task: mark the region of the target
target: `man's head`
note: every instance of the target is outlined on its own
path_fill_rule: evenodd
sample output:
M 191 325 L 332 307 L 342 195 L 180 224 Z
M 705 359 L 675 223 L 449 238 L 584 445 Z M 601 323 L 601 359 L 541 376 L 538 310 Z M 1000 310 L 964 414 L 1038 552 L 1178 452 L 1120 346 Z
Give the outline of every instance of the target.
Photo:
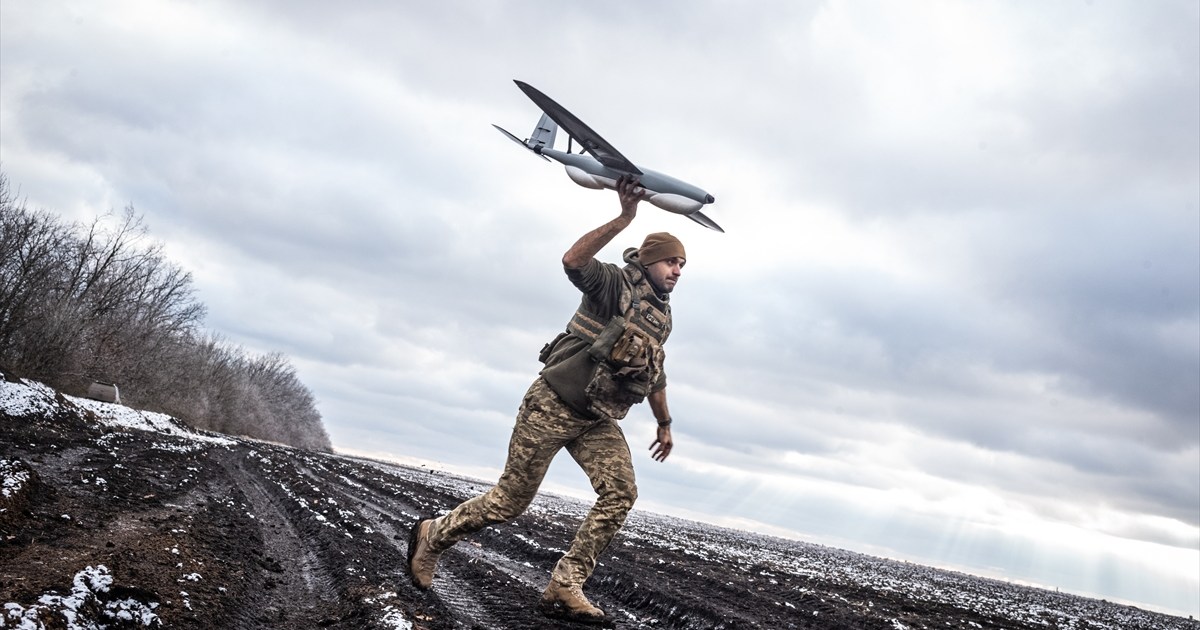
M 686 254 L 682 243 L 676 237 L 665 232 L 648 234 L 638 252 L 638 260 L 647 271 L 648 278 L 658 293 L 666 294 L 672 291 L 679 279 L 682 268 L 686 262 Z

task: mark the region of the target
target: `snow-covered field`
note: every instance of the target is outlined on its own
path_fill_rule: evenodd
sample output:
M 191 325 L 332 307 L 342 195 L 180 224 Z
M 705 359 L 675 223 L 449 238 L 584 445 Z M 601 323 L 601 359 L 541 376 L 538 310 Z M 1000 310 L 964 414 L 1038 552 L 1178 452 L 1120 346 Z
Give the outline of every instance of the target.
M 0 584 L 0 628 L 125 628 L 129 627 L 234 628 L 542 628 L 532 605 L 588 506 L 572 499 L 544 494 L 515 522 L 479 533 L 445 554 L 432 595 L 411 588 L 403 571 L 408 529 L 420 516 L 438 514 L 489 485 L 450 474 L 339 455 L 322 454 L 193 431 L 167 416 L 61 395 L 40 384 L 0 380 Z M 1197 630 L 1198 622 L 1101 601 L 643 512 L 635 510 L 588 585 L 588 592 L 622 628 L 1061 628 L 1099 630 Z

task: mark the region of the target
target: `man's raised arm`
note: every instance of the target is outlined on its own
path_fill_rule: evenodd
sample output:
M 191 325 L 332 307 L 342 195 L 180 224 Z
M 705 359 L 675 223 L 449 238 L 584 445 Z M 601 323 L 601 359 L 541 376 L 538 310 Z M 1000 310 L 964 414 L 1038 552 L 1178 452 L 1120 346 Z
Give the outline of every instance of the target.
M 637 178 L 631 175 L 622 175 L 617 181 L 616 189 L 620 199 L 621 213 L 618 217 L 582 236 L 564 255 L 562 261 L 565 267 L 576 269 L 584 267 L 606 245 L 630 224 L 636 215 L 638 202 L 644 197 L 645 189 L 639 186 Z

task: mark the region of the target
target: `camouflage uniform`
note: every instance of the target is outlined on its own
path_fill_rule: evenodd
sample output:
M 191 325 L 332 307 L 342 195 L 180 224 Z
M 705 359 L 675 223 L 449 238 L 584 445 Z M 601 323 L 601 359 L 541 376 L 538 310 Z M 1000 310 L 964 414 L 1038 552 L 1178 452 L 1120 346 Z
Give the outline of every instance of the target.
M 431 549 L 442 551 L 468 535 L 488 525 L 506 522 L 523 513 L 534 497 L 556 453 L 565 447 L 587 475 L 598 499 L 578 530 L 569 550 L 556 564 L 552 577 L 564 585 L 582 585 L 593 572 L 598 558 L 622 525 L 638 494 L 630 451 L 617 421 L 608 418 L 590 419 L 566 406 L 541 377 L 528 390 L 517 417 L 510 442 L 507 463 L 497 485 L 483 495 L 470 499 L 432 523 L 429 534 Z
M 568 552 L 558 561 L 551 578 L 565 586 L 582 586 L 592 573 L 601 554 L 623 524 L 636 499 L 637 489 L 630 451 L 618 421 L 628 409 L 646 395 L 616 395 L 614 400 L 598 401 L 593 389 L 597 362 L 586 353 L 596 334 L 569 328 L 542 351 L 546 367 L 526 393 L 515 422 L 505 468 L 495 488 L 465 502 L 429 524 L 428 543 L 431 552 L 442 552 L 463 538 L 487 526 L 509 521 L 523 513 L 534 497 L 556 453 L 564 447 L 587 475 L 598 498 L 577 532 Z M 661 347 L 670 331 L 670 309 L 665 296 L 654 295 L 633 250 L 626 250 L 626 268 L 594 261 L 582 270 L 567 269 L 568 278 L 585 294 L 572 325 L 582 317 L 603 322 L 642 308 L 655 323 L 649 326 L 657 353 L 643 375 L 649 391 L 658 391 L 666 386 Z M 634 315 L 629 320 L 647 328 L 643 317 Z

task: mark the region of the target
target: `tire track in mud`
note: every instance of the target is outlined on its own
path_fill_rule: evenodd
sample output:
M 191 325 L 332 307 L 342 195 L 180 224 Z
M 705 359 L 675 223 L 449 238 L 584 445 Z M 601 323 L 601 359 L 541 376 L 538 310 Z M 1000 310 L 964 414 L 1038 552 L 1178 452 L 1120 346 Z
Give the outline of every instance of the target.
M 273 574 L 260 598 L 252 607 L 247 607 L 236 621 L 237 627 L 258 628 L 265 624 L 280 624 L 308 619 L 320 619 L 320 610 L 337 601 L 338 595 L 332 587 L 333 579 L 321 561 L 318 551 L 308 537 L 302 535 L 278 497 L 268 488 L 272 481 L 243 466 L 245 460 L 233 462 L 221 457 L 221 464 L 228 473 L 229 478 L 245 498 L 263 541 L 263 568 Z
M 552 537 L 558 544 L 568 540 L 574 528 L 556 522 L 560 518 L 581 519 L 583 514 L 562 514 L 547 506 L 496 529 L 486 529 L 445 552 L 439 565 L 437 577 L 430 592 L 461 622 L 472 628 L 572 628 L 577 624 L 546 620 L 535 610 L 554 564 L 564 551 L 550 546 Z M 359 467 L 351 466 L 345 471 L 331 470 L 326 459 L 303 471 L 314 481 L 336 487 L 340 495 L 358 507 L 361 515 L 372 522 L 391 525 L 378 516 L 403 526 L 388 528 L 389 537 L 406 561 L 408 530 L 417 519 L 436 512 L 430 506 L 453 506 L 466 497 L 444 492 L 385 468 L 377 469 L 382 478 L 363 478 Z M 699 612 L 687 599 L 657 597 L 647 611 L 646 600 L 626 592 L 617 598 L 598 588 L 594 600 L 607 611 L 616 628 L 646 627 L 641 621 L 656 618 L 682 623 L 665 627 L 691 627 L 690 622 L 704 620 L 704 627 L 722 627 L 723 621 L 719 611 Z M 548 518 L 562 531 L 551 534 L 531 525 L 535 518 Z M 378 504 L 375 499 L 391 496 L 401 513 Z M 413 494 L 414 489 L 424 490 L 418 495 Z
M 717 580 L 698 575 L 684 566 L 676 565 L 657 570 L 652 578 L 623 569 L 633 561 L 608 557 L 592 582 L 598 604 L 606 610 L 614 609 L 634 620 L 659 627 L 690 628 L 759 627 L 754 618 L 742 614 L 733 602 L 750 599 L 743 586 L 729 586 Z
M 549 574 L 548 569 L 535 568 L 528 558 L 499 552 L 468 539 L 444 553 L 432 589 L 425 594 L 441 604 L 459 623 L 471 628 L 523 628 L 560 627 L 542 618 L 535 608 Z M 403 485 L 390 486 L 382 479 L 351 479 L 342 472 L 325 465 L 330 462 L 309 461 L 310 466 L 297 466 L 298 471 L 355 509 L 360 516 L 379 528 L 406 563 L 408 531 L 417 519 L 431 513 L 430 504 L 454 504 L 462 498 L 434 492 L 435 497 L 410 495 L 410 491 L 417 486 L 409 479 L 397 478 Z M 380 505 L 378 498 L 391 496 L 395 507 Z M 399 569 L 401 580 L 408 581 L 407 573 L 402 565 Z
M 510 597 L 499 598 L 482 596 L 473 576 L 481 572 L 490 578 L 498 571 L 508 575 L 507 571 L 485 560 L 481 549 L 468 543 L 459 545 L 445 553 L 439 566 L 437 579 L 428 594 L 446 607 L 447 612 L 470 627 L 489 628 L 521 627 L 513 624 L 522 620 L 513 618 L 512 606 L 507 601 Z M 429 510 L 402 498 L 398 488 L 371 488 L 317 462 L 306 462 L 315 466 L 297 466 L 298 472 L 355 508 L 358 515 L 378 529 L 397 553 L 402 562 L 407 562 L 408 529 Z M 385 496 L 393 496 L 398 509 L 382 505 L 376 500 Z M 399 580 L 406 581 L 410 578 L 401 564 L 397 569 Z M 481 563 L 486 566 L 464 571 L 462 567 Z

